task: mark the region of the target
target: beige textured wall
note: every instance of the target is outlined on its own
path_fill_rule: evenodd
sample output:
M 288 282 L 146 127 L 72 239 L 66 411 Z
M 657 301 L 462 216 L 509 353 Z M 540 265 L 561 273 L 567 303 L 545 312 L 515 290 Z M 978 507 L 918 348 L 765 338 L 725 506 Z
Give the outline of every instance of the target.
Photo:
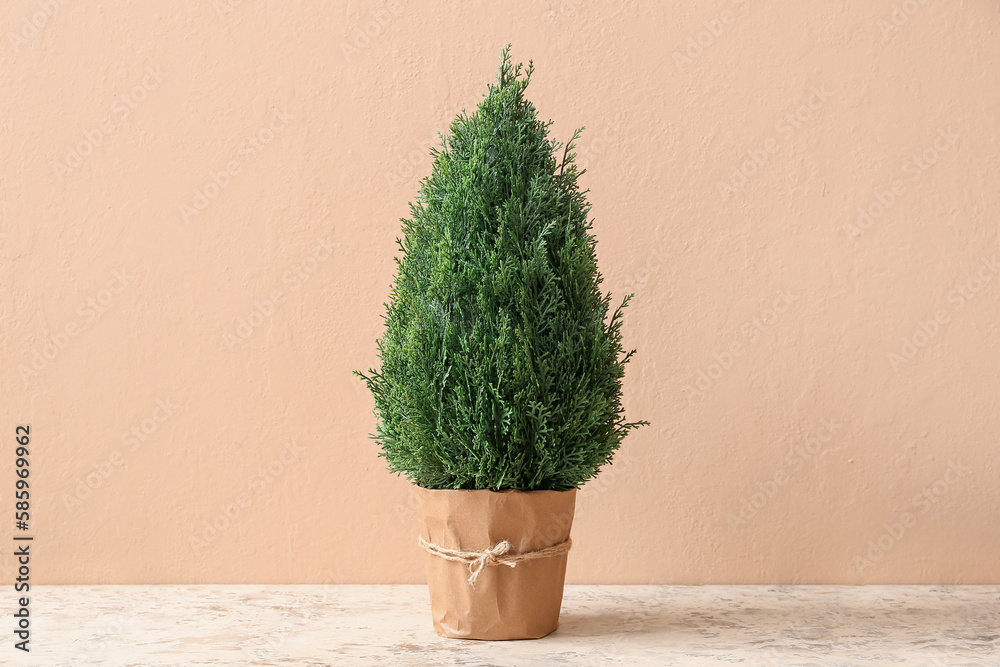
M 0 423 L 9 443 L 0 459 L 4 541 L 12 531 L 13 433 L 19 422 L 32 425 L 34 580 L 40 583 L 272 582 L 419 582 L 423 576 L 408 482 L 388 474 L 371 441 L 371 400 L 349 370 L 373 364 L 401 217 L 429 165 L 427 149 L 456 112 L 474 107 L 496 67 L 498 45 L 512 40 L 516 58 L 536 62 L 530 96 L 561 138 L 587 125 L 581 147 L 607 288 L 638 293 L 626 319 L 627 344 L 639 348 L 625 383 L 628 417 L 654 422 L 627 440 L 614 466 L 580 492 L 570 582 L 949 582 L 1000 582 L 1000 478 L 998 474 L 1000 123 L 1000 11 L 995 0 L 890 0 L 801 3 L 767 1 L 269 3 L 247 0 L 159 3 L 35 1 L 0 6 L 0 318 Z M 14 564 L 2 556 L 0 574 L 9 580 Z

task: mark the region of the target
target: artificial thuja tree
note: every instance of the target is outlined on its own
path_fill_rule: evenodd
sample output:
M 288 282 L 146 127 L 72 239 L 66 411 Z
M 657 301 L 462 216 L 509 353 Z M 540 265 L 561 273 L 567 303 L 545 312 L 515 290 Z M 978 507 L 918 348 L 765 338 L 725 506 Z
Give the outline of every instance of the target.
M 397 272 L 385 316 L 385 330 L 377 345 L 382 368 L 360 373 L 374 397 L 378 441 L 391 469 L 423 487 L 446 489 L 566 490 L 580 486 L 609 461 L 629 430 L 647 422 L 625 422 L 621 400 L 621 379 L 632 352 L 622 348 L 622 312 L 632 294 L 611 312 L 611 295 L 602 294 L 586 191 L 579 190 L 574 148 L 579 129 L 565 146 L 548 138 L 551 122 L 541 122 L 525 94 L 534 66 L 512 65 L 508 47 L 502 50 L 499 75 L 472 115 L 461 112 L 435 150 L 432 173 L 423 180 L 398 243 Z

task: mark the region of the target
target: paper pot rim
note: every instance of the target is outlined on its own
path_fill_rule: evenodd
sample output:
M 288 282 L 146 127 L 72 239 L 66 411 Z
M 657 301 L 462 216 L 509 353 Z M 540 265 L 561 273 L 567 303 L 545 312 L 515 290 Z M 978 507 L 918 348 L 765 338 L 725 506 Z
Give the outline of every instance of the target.
M 495 495 L 508 494 L 516 495 L 525 494 L 569 494 L 577 492 L 577 488 L 562 490 L 554 490 L 544 489 L 532 490 L 506 489 L 498 491 L 490 489 L 441 489 L 424 487 L 419 485 L 413 485 L 421 493 L 481 494 L 497 494 Z

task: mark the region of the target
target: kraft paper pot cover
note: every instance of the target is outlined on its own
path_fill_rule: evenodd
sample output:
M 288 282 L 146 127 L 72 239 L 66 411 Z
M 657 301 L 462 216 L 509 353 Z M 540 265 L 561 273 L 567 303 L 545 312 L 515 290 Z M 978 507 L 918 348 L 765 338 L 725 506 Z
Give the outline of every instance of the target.
M 493 640 L 541 638 L 558 627 L 576 493 L 576 489 L 565 491 L 534 491 L 446 490 L 417 487 L 422 541 L 432 546 L 423 549 L 435 632 L 444 637 Z M 453 552 L 481 552 L 494 547 L 505 540 L 510 543 L 506 555 L 479 564 L 449 559 L 438 554 L 442 550 Z M 513 567 L 503 563 L 517 560 Z

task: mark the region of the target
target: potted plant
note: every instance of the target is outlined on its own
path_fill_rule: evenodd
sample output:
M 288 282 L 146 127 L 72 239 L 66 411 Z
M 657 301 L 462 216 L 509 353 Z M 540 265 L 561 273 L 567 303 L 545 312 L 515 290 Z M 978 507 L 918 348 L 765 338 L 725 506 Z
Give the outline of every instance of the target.
M 534 66 L 513 65 L 508 46 L 502 50 L 498 77 L 471 116 L 462 111 L 434 151 L 432 173 L 424 179 L 404 225 L 395 279 L 378 348 L 381 367 L 359 374 L 374 397 L 378 442 L 391 472 L 405 474 L 417 487 L 421 532 L 435 630 L 442 636 L 483 639 L 540 638 L 557 628 L 577 489 L 608 463 L 629 430 L 649 422 L 625 422 L 620 385 L 630 356 L 622 348 L 622 312 L 632 294 L 611 312 L 611 296 L 601 292 L 586 191 L 579 190 L 574 148 L 580 129 L 565 146 L 548 138 L 550 122 L 541 122 L 525 94 Z

